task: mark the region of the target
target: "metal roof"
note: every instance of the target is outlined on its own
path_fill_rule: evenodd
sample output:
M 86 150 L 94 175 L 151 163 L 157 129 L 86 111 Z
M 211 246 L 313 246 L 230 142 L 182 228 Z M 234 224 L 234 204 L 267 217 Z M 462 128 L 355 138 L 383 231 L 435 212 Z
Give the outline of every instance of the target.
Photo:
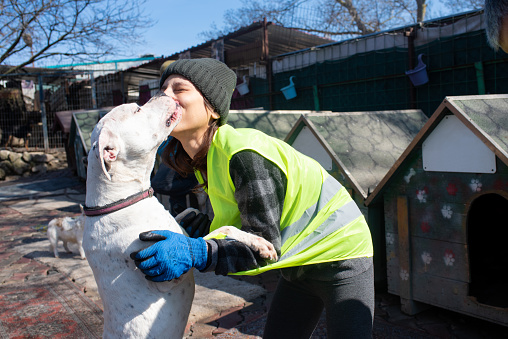
M 123 71 L 123 81 L 127 86 L 138 87 L 140 80 L 158 79 L 160 75 L 160 68 L 165 61 L 170 60 L 177 60 L 182 53 L 186 52 L 190 53 L 191 58 L 207 58 L 212 56 L 212 44 L 219 40 L 224 40 L 224 47 L 225 63 L 231 68 L 235 68 L 249 65 L 262 60 L 263 42 L 263 22 L 254 22 L 254 23 L 217 39 L 207 41 L 201 44 L 171 55 L 166 57 L 158 58 Z M 270 57 L 289 52 L 294 51 L 332 42 L 334 41 L 289 28 L 286 28 L 269 22 L 267 23 L 268 41 L 268 54 Z
M 502 162 L 508 166 L 508 94 L 501 95 L 480 95 L 468 96 L 446 97 L 438 108 L 418 134 L 388 172 L 366 201 L 366 206 L 375 201 L 390 180 L 413 150 L 421 145 L 443 118 L 444 116 L 452 114 L 458 117 L 460 121 L 478 137 Z
M 192 58 L 200 58 L 211 57 L 212 53 L 212 45 L 215 41 L 224 40 L 224 45 L 225 63 L 230 67 L 236 67 L 245 66 L 262 59 L 262 44 L 264 32 L 263 28 L 264 23 L 260 21 L 218 38 L 210 40 L 199 45 L 178 53 L 173 54 L 165 59 L 177 59 L 181 53 L 189 51 Z M 270 57 L 315 46 L 335 42 L 333 40 L 306 33 L 298 30 L 277 25 L 271 22 L 267 22 L 266 26 L 268 35 L 268 54 Z
M 393 110 L 389 111 L 351 112 L 308 114 L 304 115 L 301 122 L 307 125 L 330 155 L 337 165 L 342 173 L 355 189 L 359 193 L 365 198 L 377 185 L 424 125 L 428 117 L 420 110 Z M 292 132 L 288 135 L 287 140 L 291 138 L 293 133 L 297 133 L 299 127 L 295 126 Z

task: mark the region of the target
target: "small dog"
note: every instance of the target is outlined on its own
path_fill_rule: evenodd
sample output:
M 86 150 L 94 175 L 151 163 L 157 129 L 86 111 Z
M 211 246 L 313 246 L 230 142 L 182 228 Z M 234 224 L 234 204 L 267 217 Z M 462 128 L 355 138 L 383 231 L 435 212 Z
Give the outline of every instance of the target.
M 74 243 L 78 245 L 78 247 L 81 259 L 86 259 L 82 245 L 85 221 L 85 217 L 82 204 L 80 205 L 81 215 L 74 218 L 70 217 L 56 218 L 50 221 L 48 225 L 47 234 L 50 244 L 50 251 L 53 251 L 55 258 L 59 258 L 57 247 L 60 239 L 63 243 L 63 246 L 67 253 L 73 253 L 68 249 L 67 243 Z

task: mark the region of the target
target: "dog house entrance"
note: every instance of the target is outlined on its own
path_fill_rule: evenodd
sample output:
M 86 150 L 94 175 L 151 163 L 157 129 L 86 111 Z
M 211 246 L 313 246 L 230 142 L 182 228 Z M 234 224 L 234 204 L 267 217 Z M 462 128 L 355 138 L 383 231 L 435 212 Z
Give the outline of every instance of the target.
M 479 303 L 497 307 L 508 308 L 508 268 L 508 257 L 506 249 L 508 245 L 508 199 L 500 194 L 489 193 L 481 196 L 473 201 L 468 212 L 467 219 L 468 242 L 470 271 L 469 295 L 476 298 Z

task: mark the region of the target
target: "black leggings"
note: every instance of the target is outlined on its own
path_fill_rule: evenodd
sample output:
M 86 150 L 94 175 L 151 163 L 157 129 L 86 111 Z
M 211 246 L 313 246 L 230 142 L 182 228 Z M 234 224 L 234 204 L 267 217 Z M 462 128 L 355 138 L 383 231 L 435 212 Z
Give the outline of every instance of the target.
M 299 338 L 310 338 L 324 309 L 326 310 L 327 338 L 372 338 L 372 332 L 374 308 L 374 277 L 372 260 L 364 261 L 372 258 L 361 258 L 360 265 L 356 264 L 347 268 L 348 274 L 341 274 L 340 262 L 317 271 L 312 269 L 293 281 L 289 281 L 281 276 L 269 311 L 263 337 L 264 339 Z

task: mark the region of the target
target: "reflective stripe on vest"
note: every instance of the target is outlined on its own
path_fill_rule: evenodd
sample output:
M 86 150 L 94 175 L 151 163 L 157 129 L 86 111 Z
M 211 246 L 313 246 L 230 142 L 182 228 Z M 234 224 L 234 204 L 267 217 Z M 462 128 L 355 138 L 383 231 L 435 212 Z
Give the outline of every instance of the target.
M 208 153 L 208 191 L 215 216 L 210 229 L 212 231 L 224 225 L 230 225 L 241 228 L 240 214 L 234 195 L 235 189 L 229 174 L 229 161 L 234 154 L 242 150 L 251 150 L 260 154 L 278 166 L 287 177 L 287 190 L 281 220 L 281 257 L 278 262 L 237 274 L 248 275 L 258 274 L 271 269 L 319 263 L 361 257 L 372 256 L 372 243 L 368 227 L 362 214 L 344 187 L 332 177 L 314 160 L 298 152 L 284 142 L 270 137 L 256 130 L 242 129 L 236 130 L 225 124 L 217 132 Z M 200 174 L 196 172 L 199 182 L 203 182 Z
M 294 255 L 311 246 L 337 230 L 352 222 L 360 216 L 358 207 L 355 202 L 351 200 L 330 215 L 314 232 L 316 235 L 312 237 L 306 237 L 295 246 L 285 251 L 279 260 L 284 260 L 289 257 Z M 281 244 L 286 244 L 289 238 L 302 232 L 311 221 L 311 217 L 315 216 L 316 212 L 322 209 L 329 201 L 343 186 L 331 177 L 328 177 L 323 185 L 323 193 L 318 202 L 309 208 L 300 220 L 284 229 L 281 233 L 282 237 Z

